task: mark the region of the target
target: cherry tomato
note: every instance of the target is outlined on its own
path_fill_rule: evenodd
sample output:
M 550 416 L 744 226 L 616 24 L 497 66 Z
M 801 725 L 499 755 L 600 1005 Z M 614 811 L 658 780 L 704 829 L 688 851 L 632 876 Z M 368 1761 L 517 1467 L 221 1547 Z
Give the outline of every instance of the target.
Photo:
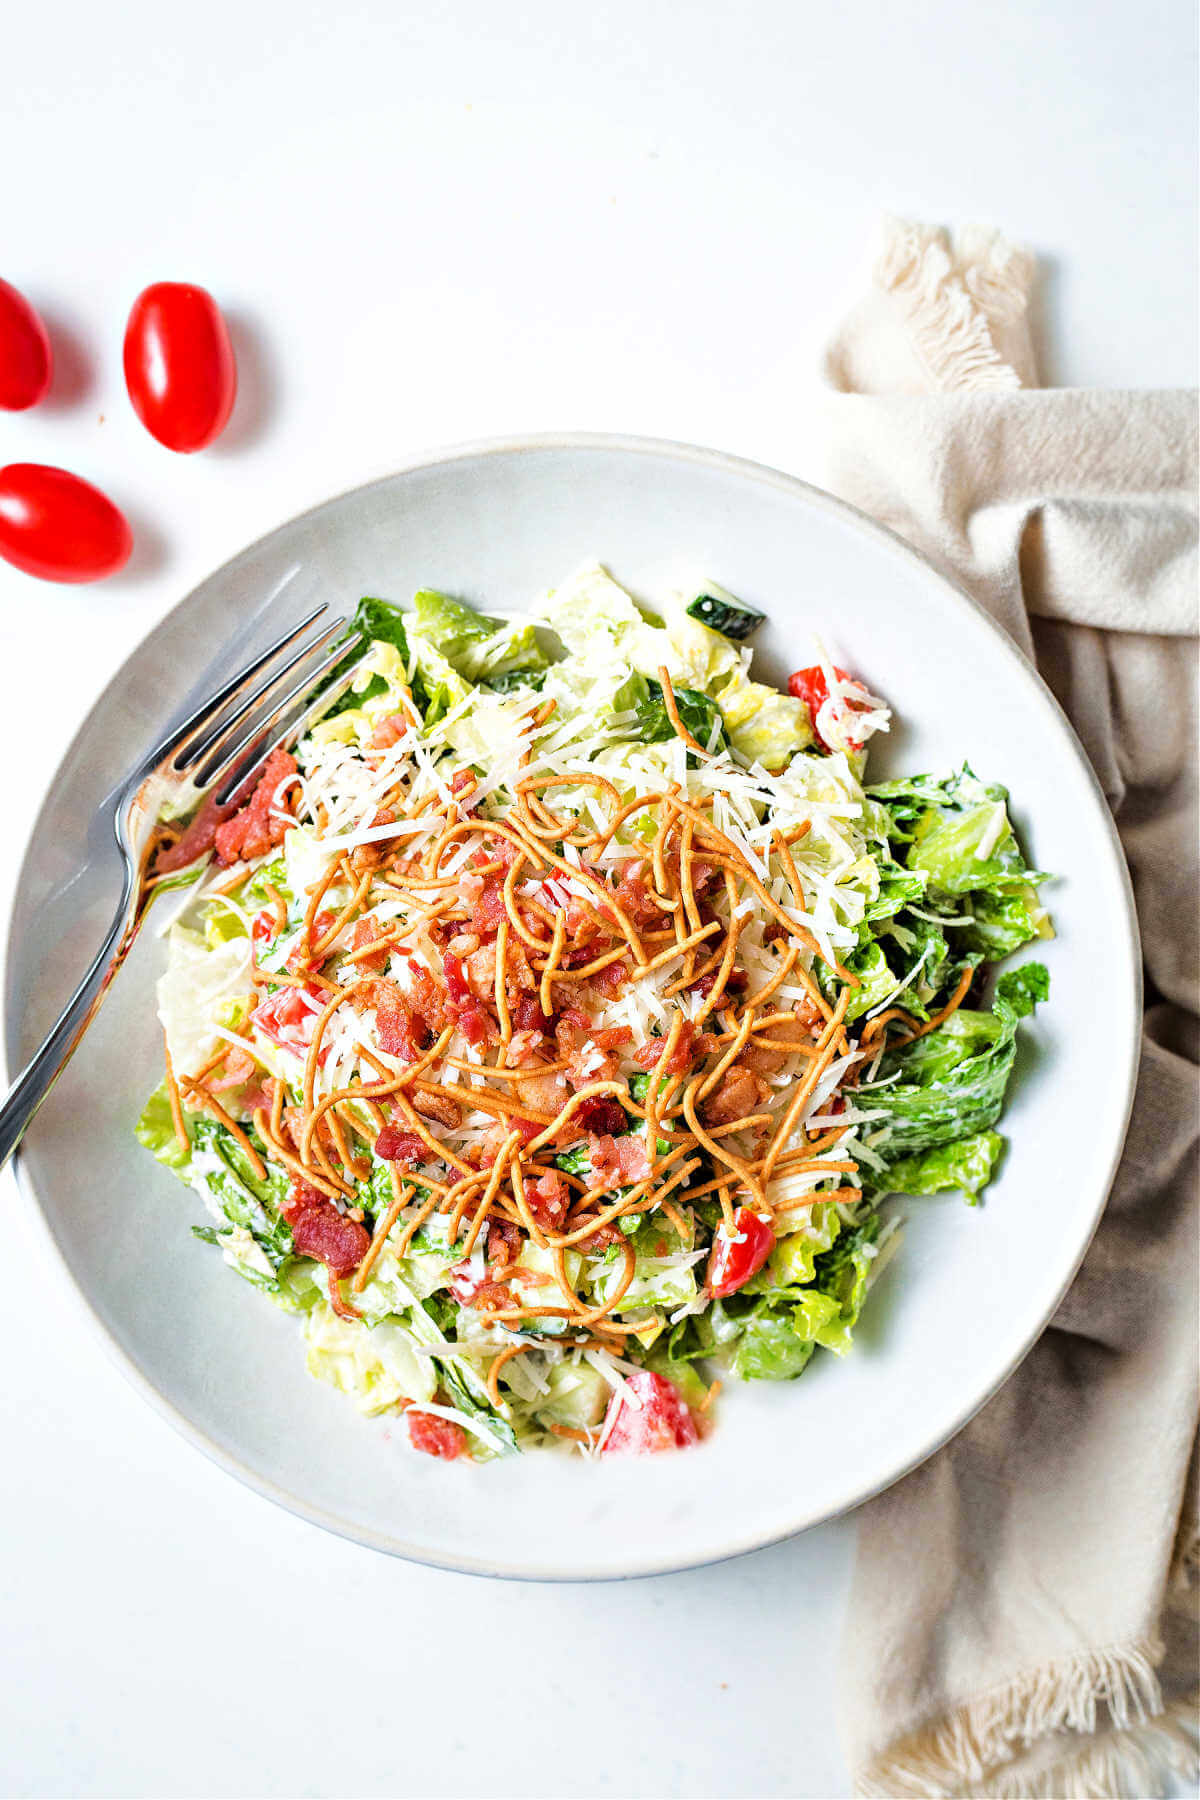
M 0 409 L 25 410 L 42 399 L 50 386 L 53 363 L 51 346 L 45 327 L 33 307 L 15 287 L 0 278 Z
M 150 285 L 133 304 L 124 338 L 124 369 L 127 388 L 136 413 L 151 435 L 172 451 L 193 453 L 212 443 L 225 427 L 234 404 L 237 388 L 236 362 L 225 321 L 213 297 L 203 288 L 188 284 L 164 282 Z
M 601 1436 L 602 1453 L 622 1453 L 645 1454 L 697 1444 L 699 1435 L 690 1411 L 675 1386 L 662 1376 L 646 1369 L 626 1377 L 626 1383 L 640 1403 L 640 1410 L 622 1393 L 615 1393 L 610 1403 Z
M 717 1228 L 708 1270 L 708 1288 L 714 1298 L 725 1297 L 737 1291 L 763 1266 L 775 1245 L 776 1239 L 771 1227 L 749 1208 L 741 1207 L 734 1214 L 734 1234 L 730 1233 L 725 1223 Z
M 112 575 L 126 563 L 133 545 L 132 533 L 124 516 L 101 491 L 75 475 L 56 467 L 25 463 L 0 468 L 0 555 L 19 569 L 43 579 L 67 583 L 87 582 Z
M 406 1413 L 410 1441 L 415 1449 L 436 1457 L 452 1460 L 464 1454 L 467 1448 L 466 1433 L 454 1422 L 426 1413 L 411 1407 Z

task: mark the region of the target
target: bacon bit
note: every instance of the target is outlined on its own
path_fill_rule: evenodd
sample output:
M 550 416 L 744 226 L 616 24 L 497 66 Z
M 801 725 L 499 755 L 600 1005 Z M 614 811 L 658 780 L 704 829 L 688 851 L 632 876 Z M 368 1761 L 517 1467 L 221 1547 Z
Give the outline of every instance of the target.
M 589 1156 L 592 1168 L 587 1178 L 588 1187 L 615 1185 L 628 1185 L 646 1179 L 650 1173 L 650 1165 L 644 1140 L 640 1134 L 627 1134 L 619 1137 L 589 1135 Z
M 532 1216 L 542 1228 L 558 1230 L 566 1220 L 571 1198 L 570 1190 L 560 1173 L 547 1173 L 526 1189 Z
M 224 1061 L 224 1072 L 220 1080 L 209 1078 L 208 1085 L 212 1092 L 219 1093 L 244 1084 L 254 1072 L 257 1066 L 256 1059 L 247 1051 L 232 1048 Z
M 280 747 L 270 754 L 250 798 L 240 811 L 216 827 L 213 840 L 219 865 L 225 867 L 240 859 L 250 859 L 264 854 L 282 840 L 292 821 L 290 816 L 283 817 L 275 799 L 276 793 L 288 780 L 298 777 L 298 768 L 294 757 Z
M 582 1131 L 610 1137 L 618 1136 L 627 1131 L 628 1120 L 623 1109 L 613 1096 L 595 1095 L 582 1102 L 575 1112 L 575 1120 Z
M 414 1109 L 424 1117 L 433 1119 L 449 1129 L 455 1129 L 461 1124 L 462 1116 L 461 1108 L 455 1100 L 448 1095 L 437 1093 L 416 1092 L 413 1099 Z
M 698 1029 L 691 1020 L 684 1020 L 675 1048 L 668 1057 L 662 1074 L 685 1074 L 699 1060 L 716 1048 L 717 1041 L 715 1037 Z M 634 1059 L 644 1070 L 654 1070 L 664 1052 L 664 1039 L 649 1039 L 634 1052 Z
M 414 1133 L 404 1131 L 393 1125 L 385 1125 L 376 1138 L 374 1147 L 375 1155 L 382 1160 L 410 1167 L 427 1159 L 428 1150 L 422 1139 Z
M 512 1014 L 512 1020 L 515 1031 L 543 1034 L 553 1027 L 553 1018 L 542 1011 L 538 996 L 531 994 L 523 994 L 516 1002 Z
M 366 914 L 355 923 L 351 949 L 354 953 L 366 951 L 380 936 L 386 928 L 373 914 Z M 379 973 L 387 964 L 390 946 L 385 945 L 377 951 L 357 956 L 357 965 L 363 973 Z M 321 918 L 318 919 L 313 935 L 318 939 L 322 935 Z
M 352 1273 L 364 1257 L 370 1245 L 370 1236 L 363 1225 L 342 1215 L 327 1197 L 305 1181 L 294 1179 L 281 1211 L 291 1228 L 295 1253 L 323 1263 L 330 1274 L 330 1294 L 332 1302 L 334 1281 Z
M 380 1046 L 387 1054 L 397 1056 L 407 1062 L 415 1061 L 424 1045 L 428 1031 L 423 1021 L 419 1020 L 401 989 L 391 980 L 378 980 L 369 991 L 375 1008 Z
M 630 979 L 630 971 L 628 965 L 623 960 L 618 960 L 597 971 L 591 978 L 592 985 L 607 997 L 613 998 Z
M 770 1091 L 754 1072 L 738 1063 L 734 1063 L 723 1075 L 715 1090 L 702 1105 L 705 1122 L 711 1125 L 729 1124 L 750 1116 L 759 1110 L 762 1099 Z
M 487 1260 L 499 1265 L 506 1265 L 516 1261 L 520 1254 L 523 1239 L 520 1227 L 508 1220 L 492 1219 L 490 1223 L 486 1249 Z
M 662 922 L 664 915 L 652 897 L 643 872 L 649 867 L 644 859 L 634 859 L 619 865 L 615 897 L 636 928 Z
M 691 985 L 688 991 L 697 993 L 705 999 L 715 989 L 720 969 L 713 968 Z M 726 980 L 724 992 L 737 993 L 745 990 L 748 985 L 748 977 L 745 971 L 734 968 Z
M 633 1032 L 629 1026 L 618 1026 L 592 1030 L 589 1035 L 594 1043 L 605 1052 L 622 1047 L 632 1042 Z
M 490 943 L 477 949 L 466 957 L 465 974 L 468 987 L 475 1000 L 487 1002 L 495 994 L 496 980 L 497 950 L 494 943 Z
M 482 890 L 475 898 L 470 920 L 470 928 L 480 934 L 495 934 L 500 924 L 508 916 L 504 902 L 502 882 L 495 877 L 490 877 L 483 883 Z
M 456 1422 L 423 1412 L 410 1405 L 405 1413 L 411 1445 L 416 1450 L 444 1460 L 454 1460 L 467 1453 L 467 1437 L 465 1431 Z
M 193 819 L 176 843 L 158 851 L 154 865 L 154 872 L 159 875 L 170 873 L 185 867 L 213 849 L 218 828 L 232 813 L 235 803 L 231 801 L 219 807 L 211 794 L 204 801 Z

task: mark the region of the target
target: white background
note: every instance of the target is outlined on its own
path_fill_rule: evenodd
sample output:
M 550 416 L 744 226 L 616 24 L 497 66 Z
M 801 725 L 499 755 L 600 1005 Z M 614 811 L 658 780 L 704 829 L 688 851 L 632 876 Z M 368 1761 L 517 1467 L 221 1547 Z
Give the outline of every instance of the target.
M 211 567 L 288 515 L 440 441 L 552 427 L 628 430 L 696 440 L 807 472 L 806 402 L 824 332 L 864 279 L 879 213 L 997 223 L 1038 250 L 1044 280 L 1037 322 L 1047 379 L 1057 385 L 1152 386 L 1195 382 L 1194 41 L 1188 0 L 1022 0 L 986 9 L 951 0 L 813 5 L 800 0 L 426 5 L 210 0 L 202 7 L 74 2 L 24 6 L 4 19 L 0 269 L 45 311 L 61 355 L 54 395 L 35 415 L 0 416 L 0 459 L 59 462 L 100 483 L 130 512 L 140 541 L 127 573 L 92 589 L 53 588 L 0 569 L 0 768 L 4 768 L 0 896 L 6 904 L 36 799 L 84 707 L 146 629 Z M 850 1789 L 834 1730 L 834 1676 L 853 1536 L 851 1521 L 711 1571 L 601 1588 L 500 1585 L 407 1567 L 322 1535 L 234 1485 L 173 1436 L 105 1362 L 8 1178 L 0 1317 L 0 1790 L 16 1795 L 844 1796 Z M 120 382 L 120 337 L 130 301 L 155 278 L 207 284 L 231 316 L 243 375 L 238 413 L 219 448 L 194 459 L 171 457 L 136 424 Z

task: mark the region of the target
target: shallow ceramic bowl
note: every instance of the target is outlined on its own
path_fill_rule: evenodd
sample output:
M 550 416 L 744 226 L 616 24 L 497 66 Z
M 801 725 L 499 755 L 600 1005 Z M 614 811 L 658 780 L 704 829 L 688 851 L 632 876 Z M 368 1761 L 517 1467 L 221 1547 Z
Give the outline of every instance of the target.
M 220 569 L 182 603 L 128 661 L 85 721 L 51 789 L 27 855 L 9 946 L 6 999 L 10 1067 L 28 1054 L 74 969 L 83 969 L 110 903 L 113 868 L 94 817 L 99 800 L 184 702 L 214 657 L 231 670 L 289 614 L 321 596 L 348 612 L 364 591 L 405 600 L 420 586 L 444 587 L 490 609 L 517 608 L 595 556 L 637 590 L 683 559 L 769 615 L 755 645 L 756 668 L 775 681 L 811 658 L 812 632 L 895 707 L 894 731 L 872 751 L 874 776 L 970 764 L 1010 787 L 1018 826 L 1033 864 L 1059 873 L 1046 892 L 1059 934 L 1046 948 L 1053 999 L 1025 1029 L 1005 1126 L 1012 1147 L 982 1209 L 952 1197 L 911 1200 L 902 1250 L 882 1275 L 846 1360 L 822 1352 L 798 1382 L 726 1387 L 712 1436 L 694 1452 L 596 1463 L 538 1453 L 474 1468 L 411 1454 L 395 1421 L 365 1421 L 342 1396 L 306 1376 L 299 1326 L 234 1277 L 189 1234 L 200 1204 L 133 1142 L 132 1122 L 162 1070 L 152 991 L 164 947 L 147 933 L 26 1141 L 19 1173 L 79 1291 L 128 1375 L 169 1420 L 231 1473 L 311 1521 L 392 1553 L 461 1570 L 536 1578 L 602 1578 L 672 1570 L 747 1551 L 839 1513 L 893 1482 L 953 1434 L 1016 1367 L 1051 1315 L 1090 1240 L 1119 1155 L 1132 1092 L 1139 1006 L 1136 932 L 1124 864 L 1102 797 L 1067 724 L 1041 681 L 978 608 L 900 541 L 834 500 L 786 476 L 711 452 L 635 440 L 568 437 L 476 446 L 435 456 L 292 520 Z M 1104 1030 L 1098 1029 L 1097 971 L 1104 970 Z

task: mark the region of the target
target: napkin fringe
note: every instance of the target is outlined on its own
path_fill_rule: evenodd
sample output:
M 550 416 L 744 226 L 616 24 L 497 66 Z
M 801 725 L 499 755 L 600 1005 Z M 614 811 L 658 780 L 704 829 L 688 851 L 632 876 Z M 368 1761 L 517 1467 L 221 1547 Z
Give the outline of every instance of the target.
M 1158 1717 L 1131 1728 L 1110 1732 L 1059 1760 L 1040 1773 L 1027 1777 L 1002 1775 L 985 1785 L 988 1800 L 1064 1800 L 1064 1796 L 1105 1796 L 1107 1800 L 1144 1800 L 1163 1795 L 1172 1775 L 1185 1782 L 1194 1781 L 1199 1770 L 1195 1735 L 1196 1698 L 1176 1700 Z
M 972 227 L 960 235 L 957 260 L 943 228 L 890 218 L 886 223 L 884 245 L 873 272 L 876 286 L 892 295 L 905 313 L 911 344 L 939 389 L 1016 390 L 1023 385 L 1017 372 L 999 352 L 992 334 L 992 321 L 1013 318 L 1025 309 L 1033 267 L 1028 253 L 986 228 Z
M 1066 1760 L 1073 1769 L 1091 1755 L 1111 1754 L 1119 1759 L 1121 1733 L 1131 1740 L 1122 1753 L 1131 1756 L 1135 1745 L 1149 1741 L 1150 1722 L 1171 1736 L 1155 1667 L 1164 1654 L 1162 1643 L 1145 1637 L 1111 1650 L 1077 1655 L 997 1688 L 958 1708 L 944 1720 L 909 1737 L 870 1764 L 857 1781 L 857 1792 L 871 1800 L 903 1800 L 904 1796 L 958 1795 L 980 1783 L 1003 1800 L 1039 1800 L 1043 1793 L 1062 1792 L 1041 1787 L 1042 1775 L 1024 1783 L 1019 1775 L 1006 1775 L 1002 1768 L 1034 1744 L 1061 1730 L 1087 1734 L 1093 1741 Z M 1098 1702 L 1104 1702 L 1116 1731 L 1101 1747 L 1095 1742 Z M 1108 1790 L 1077 1788 L 1079 1792 Z

